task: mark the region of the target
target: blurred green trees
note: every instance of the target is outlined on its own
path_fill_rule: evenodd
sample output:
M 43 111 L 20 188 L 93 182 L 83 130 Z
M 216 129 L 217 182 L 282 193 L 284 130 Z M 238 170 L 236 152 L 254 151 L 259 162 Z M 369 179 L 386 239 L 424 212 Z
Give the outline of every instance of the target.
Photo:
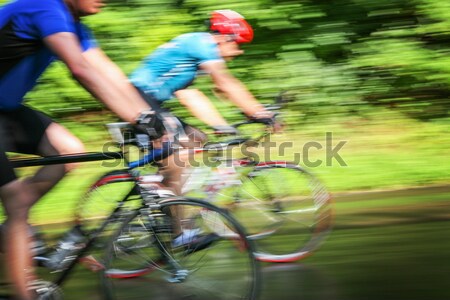
M 102 13 L 86 19 L 106 53 L 128 73 L 139 64 L 140 60 L 160 44 L 181 33 L 206 30 L 204 22 L 211 10 L 229 8 L 242 13 L 255 28 L 255 41 L 250 45 L 244 45 L 245 55 L 230 63 L 233 73 L 244 81 L 253 92 L 264 101 L 274 96 L 281 90 L 288 91 L 293 101 L 288 108 L 290 122 L 310 120 L 331 116 L 363 115 L 379 106 L 401 111 L 411 117 L 425 120 L 448 117 L 450 105 L 450 2 L 439 0 L 255 0 L 240 1 L 231 0 L 220 3 L 207 0 L 110 0 Z M 100 109 L 101 105 L 74 83 L 64 66 L 56 63 L 41 79 L 41 84 L 26 97 L 30 104 L 56 116 L 63 111 Z M 208 81 L 200 78 L 196 84 L 206 90 L 211 89 Z M 229 112 L 227 116 L 232 118 L 233 114 Z

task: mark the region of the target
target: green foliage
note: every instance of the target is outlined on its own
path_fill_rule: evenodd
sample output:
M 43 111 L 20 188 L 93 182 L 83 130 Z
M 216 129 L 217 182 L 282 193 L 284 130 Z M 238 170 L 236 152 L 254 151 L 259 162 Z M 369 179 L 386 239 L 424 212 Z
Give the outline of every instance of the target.
M 204 22 L 211 10 L 229 8 L 242 13 L 254 27 L 256 40 L 250 45 L 243 45 L 246 54 L 229 64 L 234 74 L 245 82 L 251 90 L 264 102 L 273 97 L 281 90 L 289 91 L 293 101 L 287 110 L 290 123 L 340 115 L 344 116 L 355 113 L 363 115 L 375 106 L 385 106 L 402 112 L 411 117 L 427 120 L 442 117 L 448 117 L 450 88 L 449 46 L 450 34 L 450 4 L 445 1 L 435 0 L 335 0 L 328 1 L 295 0 L 273 0 L 227 1 L 226 5 L 208 0 L 163 0 L 153 1 L 141 0 L 117 1 L 110 1 L 102 13 L 86 18 L 85 22 L 92 28 L 102 48 L 126 73 L 130 73 L 142 59 L 159 45 L 181 33 L 205 30 Z M 99 109 L 101 105 L 75 83 L 63 65 L 59 63 L 53 65 L 40 80 L 40 84 L 26 97 L 30 104 L 55 116 L 58 112 Z M 197 80 L 196 87 L 208 91 L 211 86 L 209 80 Z M 218 104 L 224 111 L 225 117 L 237 116 L 225 105 Z M 177 113 L 189 118 L 186 111 L 178 108 Z

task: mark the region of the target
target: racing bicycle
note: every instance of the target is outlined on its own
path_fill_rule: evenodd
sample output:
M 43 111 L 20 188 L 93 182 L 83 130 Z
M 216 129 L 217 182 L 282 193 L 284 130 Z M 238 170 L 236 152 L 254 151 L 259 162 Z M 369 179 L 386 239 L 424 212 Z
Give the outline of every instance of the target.
M 271 126 L 262 124 L 257 120 L 246 120 L 233 125 L 239 132 L 244 132 L 243 128 L 249 126 L 252 134 L 228 137 L 224 140 L 213 142 L 191 150 L 196 155 L 203 155 L 202 160 L 209 163 L 193 167 L 187 174 L 183 189 L 184 195 L 190 195 L 218 205 L 233 215 L 242 223 L 249 233 L 248 238 L 256 244 L 255 256 L 258 260 L 266 262 L 293 262 L 311 255 L 323 242 L 331 231 L 333 222 L 333 209 L 331 196 L 325 187 L 315 175 L 296 163 L 278 160 L 271 161 L 259 160 L 265 155 L 256 155 L 252 149 L 270 135 Z M 108 214 L 109 207 L 124 197 L 120 192 L 126 190 L 120 186 L 133 179 L 133 175 L 126 171 L 119 171 L 102 176 L 79 203 L 76 213 L 76 219 L 83 223 L 94 223 Z M 163 178 L 156 170 L 149 170 L 144 176 L 145 170 L 138 170 L 142 186 L 151 186 L 160 184 Z M 270 110 L 277 110 L 281 108 L 279 99 L 276 104 L 265 106 Z M 237 157 L 228 154 L 237 148 L 239 153 Z M 129 166 L 146 165 L 138 162 L 131 162 Z

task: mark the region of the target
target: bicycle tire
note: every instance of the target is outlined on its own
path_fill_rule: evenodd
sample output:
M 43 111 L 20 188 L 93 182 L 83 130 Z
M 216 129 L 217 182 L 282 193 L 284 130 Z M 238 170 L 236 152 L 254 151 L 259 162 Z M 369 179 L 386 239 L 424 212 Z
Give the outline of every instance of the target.
M 104 262 L 104 269 L 101 273 L 102 288 L 105 299 L 140 299 L 152 297 L 154 299 L 256 299 L 259 289 L 259 267 L 255 257 L 253 242 L 249 241 L 243 228 L 234 218 L 219 208 L 203 201 L 189 198 L 162 199 L 156 204 L 157 208 L 136 210 L 125 219 L 120 227 L 110 238 L 105 251 Z M 180 222 L 184 228 L 199 228 L 203 232 L 196 241 L 183 247 L 173 247 L 172 242 L 174 233 L 167 219 L 167 215 L 162 211 L 172 211 L 178 207 L 182 207 L 183 215 Z M 212 241 L 202 244 L 198 242 L 204 237 L 213 237 Z
M 251 170 L 244 172 L 245 176 L 234 195 L 235 198 L 239 203 L 234 211 L 235 216 L 246 228 L 250 234 L 249 238 L 255 241 L 257 249 L 255 255 L 258 260 L 266 262 L 291 262 L 300 260 L 312 254 L 323 242 L 331 231 L 333 222 L 333 209 L 331 197 L 322 183 L 311 173 L 293 163 L 281 161 L 273 162 L 260 162 L 254 165 L 245 166 Z

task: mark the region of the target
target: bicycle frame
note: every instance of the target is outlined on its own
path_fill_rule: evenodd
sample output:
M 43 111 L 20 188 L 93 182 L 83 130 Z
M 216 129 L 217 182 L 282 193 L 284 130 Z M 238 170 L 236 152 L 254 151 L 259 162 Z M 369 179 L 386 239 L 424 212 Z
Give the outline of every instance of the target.
M 52 165 L 57 164 L 62 164 L 97 161 L 121 159 L 125 158 L 124 152 L 96 152 L 92 153 L 85 153 L 62 155 L 51 156 L 35 158 L 29 158 L 24 159 L 22 158 L 9 160 L 14 168 L 18 168 L 36 166 Z M 132 169 L 149 164 L 159 159 L 157 158 L 170 154 L 170 146 L 158 149 L 154 149 L 149 153 L 145 155 L 142 159 L 128 163 L 128 168 Z

